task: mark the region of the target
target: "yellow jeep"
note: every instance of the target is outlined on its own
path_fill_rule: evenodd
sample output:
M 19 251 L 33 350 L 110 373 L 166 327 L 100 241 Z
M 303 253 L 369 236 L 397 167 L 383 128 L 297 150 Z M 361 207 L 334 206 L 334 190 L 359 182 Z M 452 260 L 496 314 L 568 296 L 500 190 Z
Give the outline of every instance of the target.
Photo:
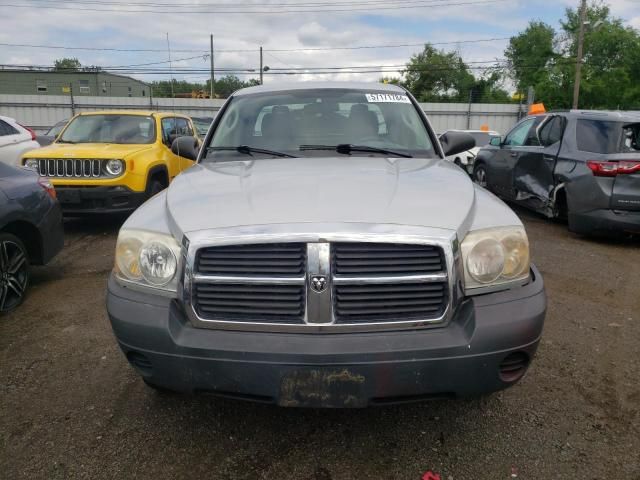
M 27 152 L 22 159 L 23 165 L 36 171 L 54 184 L 64 214 L 69 216 L 98 213 L 132 212 L 147 199 L 167 187 L 174 177 L 195 163 L 171 152 L 171 144 L 179 136 L 197 136 L 190 117 L 172 113 L 129 111 L 107 111 L 78 114 L 72 119 L 51 145 Z

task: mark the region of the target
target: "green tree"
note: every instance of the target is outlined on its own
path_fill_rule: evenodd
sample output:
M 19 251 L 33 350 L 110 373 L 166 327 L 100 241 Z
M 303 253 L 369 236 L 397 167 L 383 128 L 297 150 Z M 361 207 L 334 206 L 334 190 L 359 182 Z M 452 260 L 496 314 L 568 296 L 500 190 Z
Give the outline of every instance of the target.
M 54 61 L 54 70 L 78 71 L 82 68 L 80 61 L 76 58 L 62 58 Z
M 474 86 L 475 79 L 462 59 L 457 52 L 447 52 L 435 48 L 429 44 L 425 44 L 423 51 L 411 57 L 403 73 L 405 79 L 403 83 L 414 95 L 419 101 L 426 102 L 451 101 L 467 101 L 470 89 Z
M 152 88 L 153 96 L 158 97 L 171 97 L 173 91 L 173 95 L 184 94 L 188 94 L 201 91 L 207 94 L 210 92 L 210 79 L 204 83 L 192 82 L 174 79 L 172 81 L 168 80 L 152 81 Z M 215 79 L 215 96 L 218 98 L 226 98 L 235 91 L 241 88 L 258 85 L 259 81 L 256 79 L 250 79 L 247 81 L 241 81 L 238 77 L 231 75 L 226 76 Z
M 600 109 L 640 109 L 640 84 L 638 80 L 640 73 L 640 33 L 632 28 L 625 26 L 620 19 L 612 17 L 608 6 L 600 2 L 593 2 L 587 7 L 583 57 L 583 64 L 579 106 L 583 108 Z M 525 31 L 511 39 L 505 55 L 508 60 L 508 69 L 519 90 L 524 92 L 529 85 L 534 87 L 537 100 L 544 102 L 547 108 L 570 108 L 572 104 L 580 17 L 579 10 L 568 8 L 565 12 L 565 17 L 561 22 L 561 32 L 555 32 L 547 25 L 537 22 L 531 22 Z
M 548 74 L 547 69 L 557 56 L 554 50 L 554 39 L 556 34 L 553 28 L 545 23 L 532 20 L 525 31 L 516 36 L 511 38 L 504 55 L 507 60 L 507 68 L 511 77 L 515 82 L 517 90 L 522 93 L 526 92 L 529 86 L 536 86 L 545 80 Z

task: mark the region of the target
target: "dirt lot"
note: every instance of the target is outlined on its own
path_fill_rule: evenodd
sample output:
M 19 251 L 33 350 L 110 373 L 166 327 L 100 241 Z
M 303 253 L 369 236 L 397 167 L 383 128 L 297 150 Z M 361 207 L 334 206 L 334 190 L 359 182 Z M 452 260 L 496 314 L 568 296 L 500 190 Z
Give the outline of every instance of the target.
M 91 478 L 333 479 L 419 479 L 428 469 L 440 474 L 442 479 L 640 479 L 640 244 L 636 242 L 593 241 L 574 236 L 563 227 L 521 211 L 532 242 L 533 259 L 545 277 L 549 302 L 547 324 L 536 361 L 524 381 L 507 391 L 482 398 L 350 411 L 294 410 L 207 397 L 159 396 L 146 387 L 124 360 L 111 333 L 104 306 L 105 287 L 119 222 L 67 222 L 67 246 L 52 265 L 34 270 L 34 285 L 25 304 L 16 313 L 0 318 L 0 478 Z

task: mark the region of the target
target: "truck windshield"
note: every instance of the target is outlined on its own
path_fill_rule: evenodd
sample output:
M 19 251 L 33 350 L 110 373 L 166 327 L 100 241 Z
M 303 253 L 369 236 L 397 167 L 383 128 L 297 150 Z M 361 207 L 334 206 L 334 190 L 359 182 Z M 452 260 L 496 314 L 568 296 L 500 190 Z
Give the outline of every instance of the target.
M 401 92 L 328 89 L 293 90 L 236 96 L 225 110 L 209 146 L 207 158 L 238 157 L 237 147 L 258 148 L 295 156 L 309 156 L 328 155 L 327 151 L 333 150 L 331 155 L 379 155 L 394 156 L 390 151 L 409 156 L 432 157 L 436 155 L 426 127 L 421 117 L 407 95 Z M 257 157 L 271 156 L 267 154 L 252 154 Z
M 640 123 L 628 123 L 616 121 L 588 120 L 582 119 L 577 121 L 577 139 L 578 149 L 582 151 L 603 154 L 628 153 L 640 152 Z
M 101 143 L 124 144 L 149 144 L 155 141 L 155 124 L 153 118 L 139 115 L 100 114 L 102 115 L 82 115 L 74 119 L 64 131 L 57 143 Z

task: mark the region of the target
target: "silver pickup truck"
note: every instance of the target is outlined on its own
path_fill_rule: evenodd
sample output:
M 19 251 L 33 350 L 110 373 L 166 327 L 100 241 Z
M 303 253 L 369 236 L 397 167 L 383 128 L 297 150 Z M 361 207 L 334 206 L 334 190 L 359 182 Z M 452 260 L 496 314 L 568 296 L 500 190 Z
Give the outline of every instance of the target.
M 107 308 L 115 336 L 127 359 L 149 386 L 161 390 L 208 393 L 288 406 L 359 407 L 448 396 L 476 395 L 505 388 L 522 379 L 534 355 L 543 329 L 546 301 L 541 275 L 530 262 L 527 235 L 520 220 L 502 201 L 472 182 L 464 172 L 444 158 L 473 147 L 473 141 L 466 133 L 452 132 L 438 139 L 414 97 L 400 87 L 371 83 L 298 83 L 242 89 L 228 99 L 213 123 L 199 152 L 194 138 L 182 136 L 173 143 L 173 151 L 198 162 L 131 215 L 120 230 L 116 250 L 116 264 L 108 285 Z

